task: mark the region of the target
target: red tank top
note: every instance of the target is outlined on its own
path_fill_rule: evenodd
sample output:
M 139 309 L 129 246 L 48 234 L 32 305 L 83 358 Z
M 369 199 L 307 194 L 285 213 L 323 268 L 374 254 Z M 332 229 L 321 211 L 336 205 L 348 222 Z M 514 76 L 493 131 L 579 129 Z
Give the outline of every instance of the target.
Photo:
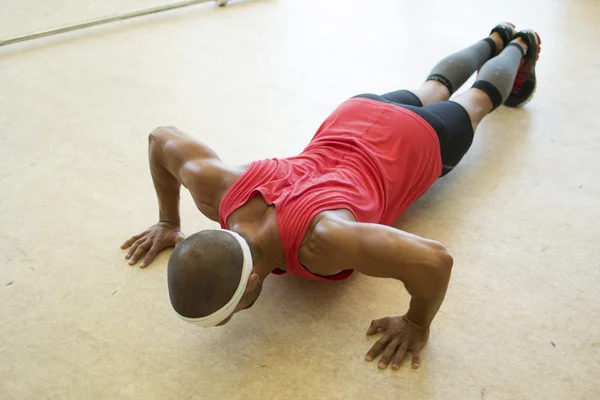
M 432 127 L 416 114 L 394 105 L 363 98 L 353 98 L 341 104 L 322 124 L 308 146 L 300 155 L 283 159 L 273 158 L 252 163 L 244 174 L 235 181 L 221 201 L 219 212 L 221 228 L 227 229 L 226 222 L 231 213 L 257 195 L 261 195 L 268 204 L 275 206 L 279 233 L 288 272 L 315 280 L 338 280 L 347 278 L 353 271 L 346 270 L 337 275 L 324 277 L 315 275 L 306 270 L 298 260 L 298 253 L 310 223 L 317 214 L 325 210 L 346 209 L 353 213 L 357 221 L 390 225 L 415 201 L 424 194 L 440 175 L 442 168 L 438 137 Z

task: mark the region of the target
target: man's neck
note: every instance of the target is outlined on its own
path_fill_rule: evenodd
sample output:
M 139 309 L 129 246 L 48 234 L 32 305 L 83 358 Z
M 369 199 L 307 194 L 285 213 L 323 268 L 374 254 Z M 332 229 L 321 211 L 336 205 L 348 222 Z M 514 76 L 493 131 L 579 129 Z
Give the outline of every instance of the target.
M 278 231 L 275 211 L 275 207 L 269 207 L 262 218 L 257 219 L 253 218 L 251 222 L 245 223 L 242 218 L 230 226 L 231 229 L 243 235 L 249 243 L 252 253 L 254 267 L 253 270 L 263 280 L 275 269 L 282 266 L 284 262 L 284 257 Z

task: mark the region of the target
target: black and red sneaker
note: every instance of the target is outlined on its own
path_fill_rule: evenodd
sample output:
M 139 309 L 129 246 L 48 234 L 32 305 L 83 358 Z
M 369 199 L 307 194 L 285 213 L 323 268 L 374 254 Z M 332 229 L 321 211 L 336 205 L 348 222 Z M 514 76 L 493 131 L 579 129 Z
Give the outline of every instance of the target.
M 541 49 L 541 39 L 538 33 L 531 30 L 519 31 L 514 37 L 513 40 L 520 37 L 524 40 L 528 48 L 527 52 L 522 60 L 514 82 L 512 90 L 504 105 L 510 107 L 522 107 L 532 99 L 536 89 L 536 82 L 535 68 Z

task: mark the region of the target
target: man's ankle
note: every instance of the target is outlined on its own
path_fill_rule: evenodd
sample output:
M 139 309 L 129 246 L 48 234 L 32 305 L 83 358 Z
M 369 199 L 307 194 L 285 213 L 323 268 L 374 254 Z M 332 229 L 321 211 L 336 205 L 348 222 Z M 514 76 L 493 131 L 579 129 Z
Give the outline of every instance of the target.
M 503 49 L 504 48 L 504 44 L 502 38 L 498 32 L 492 32 L 494 33 L 490 34 L 489 38 L 493 40 L 496 46 L 496 53 L 494 54 L 499 54 Z
M 528 49 L 528 47 L 526 43 L 521 36 L 511 41 L 511 43 L 515 43 L 519 45 L 523 50 L 526 56 Z

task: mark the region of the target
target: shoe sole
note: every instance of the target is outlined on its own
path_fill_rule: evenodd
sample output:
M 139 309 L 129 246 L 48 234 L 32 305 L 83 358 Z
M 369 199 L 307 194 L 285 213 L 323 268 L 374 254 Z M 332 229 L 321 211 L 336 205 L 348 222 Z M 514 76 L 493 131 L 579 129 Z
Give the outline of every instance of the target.
M 524 102 L 519 105 L 510 108 L 522 108 L 532 100 L 536 92 L 537 88 L 537 81 L 531 94 Z

